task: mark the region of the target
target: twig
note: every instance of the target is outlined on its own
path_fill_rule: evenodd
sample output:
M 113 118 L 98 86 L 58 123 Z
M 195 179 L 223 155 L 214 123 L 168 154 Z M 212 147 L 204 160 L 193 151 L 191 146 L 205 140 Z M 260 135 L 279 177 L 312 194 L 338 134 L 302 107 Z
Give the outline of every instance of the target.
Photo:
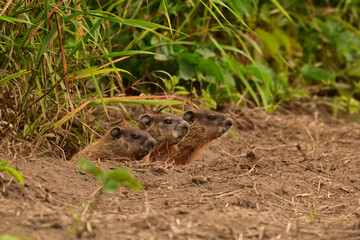
M 215 198 L 219 198 L 227 196 L 233 195 L 242 191 L 244 190 L 241 190 L 243 189 L 231 192 L 225 193 L 215 197 Z
M 264 150 L 268 151 L 277 149 L 282 148 L 286 148 L 297 147 L 298 144 L 291 144 L 287 145 L 282 145 L 274 147 L 267 147 L 269 148 L 263 147 L 256 147 L 253 149 L 252 150 L 252 151 L 259 150 Z
M 246 173 L 240 175 L 238 176 L 243 176 L 248 175 L 253 171 L 254 171 L 255 168 L 258 163 L 264 159 L 264 157 L 262 158 L 254 164 L 252 168 Z
M 303 125 L 305 128 L 307 132 L 307 133 L 312 141 L 313 144 L 312 155 L 314 155 L 316 147 L 316 143 L 310 132 L 307 127 L 303 124 Z

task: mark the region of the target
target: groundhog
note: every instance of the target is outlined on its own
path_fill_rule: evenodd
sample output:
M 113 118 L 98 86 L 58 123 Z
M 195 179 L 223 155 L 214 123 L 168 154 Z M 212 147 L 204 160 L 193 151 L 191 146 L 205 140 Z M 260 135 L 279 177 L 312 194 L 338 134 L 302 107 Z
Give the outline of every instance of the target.
M 73 157 L 73 160 L 77 160 L 82 157 L 92 160 L 117 159 L 142 160 L 151 150 L 155 148 L 156 142 L 147 132 L 137 129 L 130 127 L 114 127 L 99 140 L 96 142 L 91 144 L 82 150 Z
M 142 130 L 146 131 L 156 140 L 157 144 L 154 149 L 146 159 L 146 161 L 153 162 L 157 160 L 161 160 L 165 161 L 164 157 L 168 156 L 171 151 L 176 151 L 176 145 L 185 137 L 189 130 L 190 126 L 188 122 L 183 119 L 179 117 L 167 114 L 145 114 L 140 117 L 138 127 Z
M 184 113 L 183 118 L 185 120 L 190 124 L 190 128 L 188 133 L 184 139 L 177 145 L 178 150 L 171 153 L 168 161 L 172 161 L 175 164 L 188 164 L 194 161 L 204 147 L 211 141 L 221 136 L 231 128 L 232 124 L 232 120 L 224 115 L 220 113 L 208 110 L 192 110 Z

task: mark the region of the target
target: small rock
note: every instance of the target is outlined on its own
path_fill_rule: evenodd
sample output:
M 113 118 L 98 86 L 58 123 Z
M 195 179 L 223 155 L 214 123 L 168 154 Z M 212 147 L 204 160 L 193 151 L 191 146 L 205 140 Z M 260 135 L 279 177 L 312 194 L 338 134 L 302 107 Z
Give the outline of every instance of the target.
M 207 177 L 203 176 L 195 176 L 192 178 L 192 182 L 198 184 L 203 184 L 207 182 L 208 182 L 209 179 Z

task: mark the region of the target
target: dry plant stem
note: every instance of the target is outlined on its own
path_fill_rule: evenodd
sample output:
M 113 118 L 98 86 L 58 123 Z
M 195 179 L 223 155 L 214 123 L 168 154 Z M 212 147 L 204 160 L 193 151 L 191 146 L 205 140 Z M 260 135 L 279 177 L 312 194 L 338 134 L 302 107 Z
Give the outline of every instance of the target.
M 89 209 L 89 213 L 84 224 L 87 224 L 91 219 L 100 202 L 102 195 L 103 197 L 104 192 L 102 188 L 98 189 L 91 195 L 96 195 L 93 200 L 92 200 L 87 204 L 86 209 L 86 210 L 84 210 L 83 214 L 84 216 L 87 210 L 88 209 Z M 84 226 L 87 227 L 89 226 Z
M 299 145 L 297 144 L 291 144 L 289 145 L 282 145 L 274 147 L 270 147 L 266 148 L 264 147 L 255 147 L 253 150 L 252 148 L 253 153 L 255 150 L 264 150 L 268 151 L 275 150 L 281 148 L 287 148 L 296 147 Z
M 264 159 L 264 157 L 262 158 L 255 163 L 249 171 L 243 174 L 239 175 L 240 176 L 250 175 L 251 172 L 253 172 L 257 164 Z
M 43 138 L 41 135 L 36 142 L 35 146 L 34 147 L 29 156 L 30 157 L 32 157 L 35 153 L 41 142 L 42 142 Z
M 241 189 L 242 190 L 238 190 L 226 193 L 220 195 L 215 197 L 216 198 L 220 198 L 233 195 L 237 193 L 244 191 Z
M 303 124 L 303 125 L 305 128 L 307 132 L 307 133 L 309 136 L 312 142 L 313 147 L 311 152 L 312 154 L 312 156 L 314 156 L 316 148 L 316 143 L 310 132 L 307 127 Z
M 68 81 L 67 74 L 67 67 L 66 62 L 65 55 L 63 47 L 62 39 L 61 34 L 59 21 L 56 13 L 55 12 L 55 16 L 57 27 L 57 28 L 59 39 L 60 50 L 61 54 L 63 67 L 64 75 L 64 80 L 66 88 L 67 94 L 67 96 L 71 109 L 72 116 L 71 125 L 74 119 L 75 114 L 75 110 L 71 97 L 71 95 Z

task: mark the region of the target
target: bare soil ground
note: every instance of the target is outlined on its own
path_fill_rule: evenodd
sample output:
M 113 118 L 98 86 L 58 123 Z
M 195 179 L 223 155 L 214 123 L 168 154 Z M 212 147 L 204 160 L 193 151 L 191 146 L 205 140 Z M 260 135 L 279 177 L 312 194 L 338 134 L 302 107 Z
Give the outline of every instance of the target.
M 360 124 L 333 119 L 327 108 L 308 103 L 297 103 L 280 107 L 273 116 L 257 110 L 234 108 L 223 111 L 233 118 L 235 123 L 232 129 L 238 140 L 229 133 L 211 143 L 199 160 L 190 165 L 182 166 L 165 165 L 161 163 L 147 164 L 140 162 L 132 162 L 122 163 L 109 161 L 98 163 L 101 168 L 108 169 L 124 166 L 130 169 L 144 185 L 144 190 L 136 192 L 121 188 L 115 195 L 104 195 L 80 239 L 360 239 Z M 59 160 L 58 155 L 51 158 L 9 156 L 3 155 L 11 161 L 11 165 L 23 174 L 26 184 L 24 188 L 9 176 L 2 173 L 0 177 L 0 234 L 7 234 L 35 239 L 78 239 L 73 232 L 78 218 L 86 222 L 85 217 L 89 215 L 89 209 L 82 210 L 86 203 L 93 201 L 99 186 L 96 179 L 92 176 L 78 171 L 74 162 Z

